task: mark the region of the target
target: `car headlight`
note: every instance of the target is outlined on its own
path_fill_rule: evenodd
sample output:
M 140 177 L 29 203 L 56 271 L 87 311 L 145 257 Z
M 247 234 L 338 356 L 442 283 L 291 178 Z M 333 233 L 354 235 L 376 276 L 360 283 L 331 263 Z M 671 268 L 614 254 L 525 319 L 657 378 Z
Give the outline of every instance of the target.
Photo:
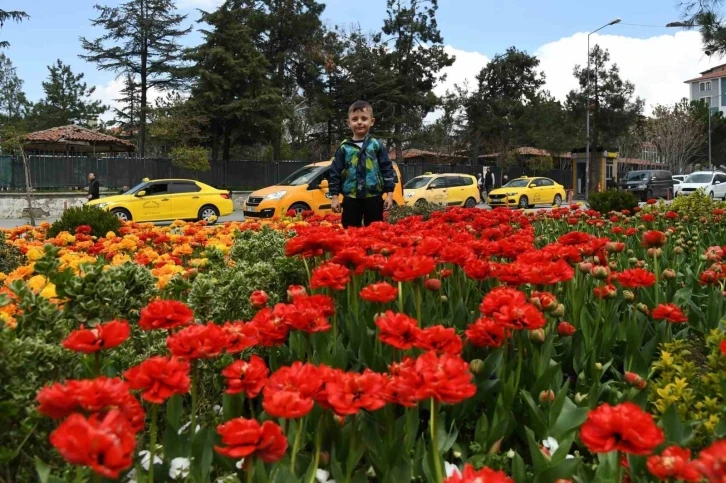
M 278 200 L 282 198 L 286 195 L 287 191 L 286 190 L 282 190 L 267 195 L 263 198 L 266 200 Z
M 109 203 L 101 203 L 97 205 L 100 209 L 106 208 L 107 207 Z
M 647 185 L 645 184 L 641 184 L 637 186 L 637 189 L 646 189 L 647 187 Z
M 507 193 L 507 196 L 514 196 L 518 193 Z

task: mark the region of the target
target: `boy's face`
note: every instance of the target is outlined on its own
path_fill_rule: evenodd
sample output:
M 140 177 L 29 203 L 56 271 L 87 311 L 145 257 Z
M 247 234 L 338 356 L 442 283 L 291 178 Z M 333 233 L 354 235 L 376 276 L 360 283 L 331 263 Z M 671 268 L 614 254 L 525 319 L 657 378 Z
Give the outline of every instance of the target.
M 373 118 L 371 109 L 365 109 L 363 110 L 356 110 L 350 113 L 349 113 L 347 122 L 352 131 L 355 138 L 361 139 L 365 137 L 375 122 L 375 118 Z

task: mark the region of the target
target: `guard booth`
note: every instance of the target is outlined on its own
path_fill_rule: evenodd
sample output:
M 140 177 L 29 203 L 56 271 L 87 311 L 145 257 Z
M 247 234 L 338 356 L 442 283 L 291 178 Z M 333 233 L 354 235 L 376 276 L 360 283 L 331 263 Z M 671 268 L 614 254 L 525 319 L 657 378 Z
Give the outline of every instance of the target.
M 608 186 L 612 186 L 617 184 L 617 166 L 618 152 L 602 151 L 590 151 L 590 192 L 599 191 L 605 191 Z M 586 184 L 586 169 L 587 155 L 585 150 L 579 150 L 572 151 L 572 156 L 573 184 L 572 189 L 576 197 L 584 195 Z

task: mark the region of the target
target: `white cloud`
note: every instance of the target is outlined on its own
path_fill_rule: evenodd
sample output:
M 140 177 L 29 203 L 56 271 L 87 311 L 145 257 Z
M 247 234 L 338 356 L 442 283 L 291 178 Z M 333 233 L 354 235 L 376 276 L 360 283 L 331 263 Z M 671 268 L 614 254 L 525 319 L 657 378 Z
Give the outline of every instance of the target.
M 673 103 L 689 95 L 688 87 L 683 81 L 698 76 L 700 72 L 719 64 L 719 59 L 708 57 L 703 53 L 700 34 L 693 31 L 680 31 L 673 34 L 656 36 L 644 39 L 612 35 L 592 35 L 590 39 L 591 47 L 597 44 L 610 52 L 611 61 L 619 65 L 621 78 L 631 81 L 635 86 L 635 94 L 644 99 L 646 104 L 646 113 L 650 112 L 653 105 Z M 578 84 L 572 73 L 575 64 L 586 65 L 587 34 L 579 33 L 541 46 L 534 54 L 541 60 L 540 66 L 546 75 L 547 81 L 546 87 L 557 99 L 564 100 L 568 92 Z
M 100 118 L 106 121 L 113 119 L 113 109 L 122 107 L 116 100 L 122 97 L 121 91 L 124 89 L 124 78 L 111 79 L 106 84 L 97 85 L 96 89 L 91 97 L 95 100 L 100 100 L 105 105 L 111 108 Z M 165 94 L 157 89 L 151 89 L 147 95 L 149 105 L 153 106 L 156 100 Z
M 450 55 L 455 56 L 455 60 L 453 65 L 444 69 L 443 73 L 447 75 L 445 81 L 436 86 L 434 90 L 435 94 L 440 96 L 445 94 L 447 90 L 453 92 L 455 84 L 463 87 L 463 84 L 468 81 L 470 88 L 474 85 L 476 76 L 481 70 L 490 60 L 487 56 L 475 51 L 465 51 L 448 45 L 443 49 Z

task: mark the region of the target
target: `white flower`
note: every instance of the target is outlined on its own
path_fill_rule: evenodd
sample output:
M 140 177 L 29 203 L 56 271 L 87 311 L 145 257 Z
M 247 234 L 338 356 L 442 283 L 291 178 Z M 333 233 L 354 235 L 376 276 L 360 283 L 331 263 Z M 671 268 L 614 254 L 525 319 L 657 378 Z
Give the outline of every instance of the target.
M 188 422 L 179 428 L 178 433 L 178 435 L 180 435 L 188 429 L 191 425 L 191 421 Z M 193 432 L 195 433 L 199 432 L 200 428 L 200 425 L 197 425 L 196 428 L 197 429 Z
M 320 483 L 335 483 L 335 480 L 331 479 L 329 479 L 331 473 L 327 471 L 322 469 L 317 469 L 316 472 L 315 476 L 316 480 Z
M 514 450 L 510 449 L 506 454 L 506 455 L 509 459 L 513 459 L 514 458 L 516 454 Z
M 548 437 L 547 439 L 542 442 L 542 446 L 549 451 L 549 456 L 553 456 L 559 447 L 559 443 L 556 439 L 552 437 Z M 568 454 L 565 459 L 573 459 L 574 457 Z
M 220 416 L 223 414 L 223 410 L 222 406 L 218 405 L 214 405 L 212 409 L 213 413 Z
M 447 478 L 449 478 L 455 475 L 461 476 L 461 473 L 457 466 L 453 464 L 448 462 L 444 462 L 445 464 L 445 473 Z
M 145 450 L 138 453 L 138 456 L 141 457 L 141 466 L 145 469 L 143 470 L 149 471 L 150 455 L 149 450 Z M 164 462 L 158 453 L 154 454 L 154 465 L 161 464 Z
M 241 470 L 245 461 L 245 458 L 242 458 L 235 464 L 236 468 Z
M 187 477 L 189 473 L 190 469 L 190 460 L 186 458 L 180 457 L 170 460 L 169 477 L 172 479 L 183 479 Z
M 136 476 L 136 472 L 135 468 L 133 468 L 127 473 L 126 478 L 126 483 L 137 483 Z

